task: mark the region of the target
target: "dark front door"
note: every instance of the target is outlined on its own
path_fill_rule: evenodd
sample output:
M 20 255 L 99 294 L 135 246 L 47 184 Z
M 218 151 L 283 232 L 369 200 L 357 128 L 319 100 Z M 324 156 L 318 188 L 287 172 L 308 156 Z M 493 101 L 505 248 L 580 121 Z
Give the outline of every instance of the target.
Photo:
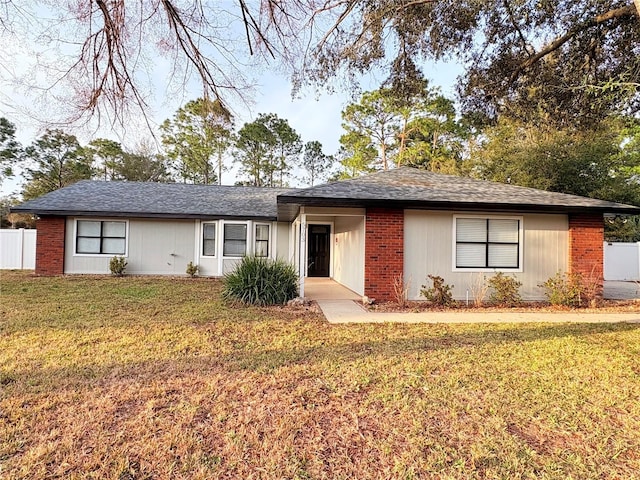
M 313 224 L 308 226 L 308 263 L 307 276 L 312 277 L 329 277 L 330 247 L 330 225 L 317 225 Z

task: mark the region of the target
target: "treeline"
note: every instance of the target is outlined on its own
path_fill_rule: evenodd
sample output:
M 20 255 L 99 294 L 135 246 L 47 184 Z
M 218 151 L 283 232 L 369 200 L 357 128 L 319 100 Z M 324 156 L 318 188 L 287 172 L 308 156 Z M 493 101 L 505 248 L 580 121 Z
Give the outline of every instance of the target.
M 459 115 L 454 102 L 424 80 L 415 88 L 403 90 L 385 87 L 363 94 L 358 101 L 346 106 L 342 113 L 343 131 L 339 151 L 332 155 L 324 153 L 321 143 L 314 140 L 305 143 L 287 121 L 274 114 L 261 114 L 253 121 L 236 128 L 233 116 L 219 102 L 200 99 L 189 102 L 161 125 L 160 138 L 164 152 L 158 154 L 151 144 L 139 144 L 129 151 L 112 140 L 97 139 L 82 147 L 75 137 L 60 130 L 49 130 L 25 149 L 15 141 L 15 128 L 7 119 L 0 119 L 0 158 L 3 177 L 11 176 L 16 165 L 20 166 L 25 181 L 22 196 L 25 201 L 82 179 L 172 182 L 207 184 L 221 183 L 232 162 L 237 166 L 238 177 L 227 183 L 268 187 L 316 184 L 327 180 L 353 177 L 378 170 L 404 166 L 507 183 L 631 204 L 640 205 L 640 120 L 631 116 L 611 116 L 597 122 L 557 122 L 547 113 L 524 112 L 520 115 L 498 115 L 492 119 Z M 608 240 L 640 241 L 640 219 L 631 217 L 608 219 Z

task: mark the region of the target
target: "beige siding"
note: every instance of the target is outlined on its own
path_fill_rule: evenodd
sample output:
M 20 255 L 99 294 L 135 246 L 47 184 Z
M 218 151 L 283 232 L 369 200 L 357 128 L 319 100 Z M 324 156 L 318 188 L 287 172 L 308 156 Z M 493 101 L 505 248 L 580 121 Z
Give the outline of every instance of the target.
M 133 219 L 129 220 L 127 266 L 126 272 L 130 274 L 162 274 L 181 275 L 185 274 L 186 266 L 189 261 L 194 261 L 196 223 L 192 220 L 147 220 Z M 75 233 L 75 226 L 74 219 L 70 218 L 67 222 L 66 236 L 65 273 L 109 273 L 109 263 L 111 256 L 84 256 L 74 255 Z
M 346 217 L 335 217 L 334 224 L 334 257 L 333 276 L 336 281 L 347 287 L 360 295 L 364 295 L 364 217 Z
M 410 298 L 416 300 L 422 299 L 420 292 L 421 285 L 427 283 L 427 274 L 440 275 L 447 283 L 454 285 L 453 294 L 456 299 L 465 299 L 469 290 L 469 297 L 473 300 L 472 285 L 479 276 L 491 277 L 494 272 L 454 272 L 452 255 L 453 243 L 453 213 L 411 210 L 405 210 L 405 255 L 404 262 L 405 280 L 410 283 Z M 538 285 L 559 271 L 566 270 L 568 262 L 568 221 L 566 215 L 527 214 L 522 216 L 524 235 L 522 246 L 524 255 L 522 272 L 516 272 L 512 274 L 522 282 L 521 294 L 525 300 L 544 300 L 544 294 Z
M 273 223 L 276 230 L 275 237 L 275 242 L 276 248 L 274 257 L 288 262 L 293 263 L 293 256 L 290 255 L 289 248 L 290 234 L 291 224 L 284 222 Z

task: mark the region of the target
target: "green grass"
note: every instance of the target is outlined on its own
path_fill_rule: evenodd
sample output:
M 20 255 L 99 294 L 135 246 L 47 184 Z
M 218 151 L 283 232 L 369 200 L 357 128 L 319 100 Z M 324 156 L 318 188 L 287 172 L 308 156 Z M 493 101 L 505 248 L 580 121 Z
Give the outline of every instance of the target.
M 193 479 L 226 478 L 285 479 L 517 479 L 640 479 L 640 324 L 418 325 L 328 325 L 318 314 L 281 308 L 229 307 L 220 302 L 220 282 L 206 279 L 181 279 L 88 277 L 39 278 L 23 272 L 1 272 L 0 345 L 0 478 Z

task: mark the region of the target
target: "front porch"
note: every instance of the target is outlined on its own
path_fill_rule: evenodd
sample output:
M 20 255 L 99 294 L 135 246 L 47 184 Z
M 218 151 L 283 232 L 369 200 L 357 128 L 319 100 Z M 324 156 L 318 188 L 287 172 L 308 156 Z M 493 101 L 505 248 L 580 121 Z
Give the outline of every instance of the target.
M 321 300 L 360 300 L 361 296 L 330 278 L 309 277 L 305 279 L 305 290 L 304 294 L 305 298 L 316 301 Z

